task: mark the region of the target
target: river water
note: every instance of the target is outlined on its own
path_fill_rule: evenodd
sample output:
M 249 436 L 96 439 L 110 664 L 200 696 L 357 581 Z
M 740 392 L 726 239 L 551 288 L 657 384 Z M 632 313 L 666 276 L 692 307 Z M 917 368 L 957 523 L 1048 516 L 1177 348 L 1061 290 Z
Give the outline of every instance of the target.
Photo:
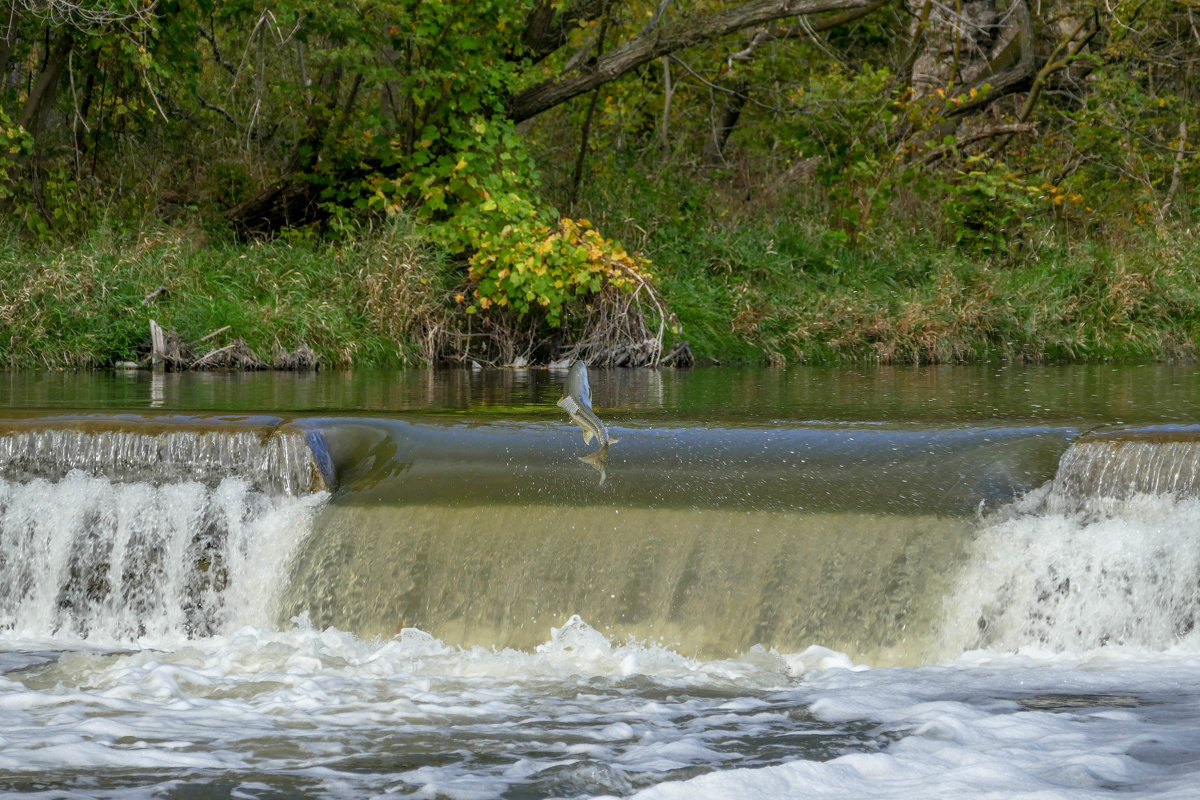
M 592 450 L 555 404 L 565 372 L 531 371 L 276 374 L 0 373 L 0 795 L 31 797 L 777 798 L 782 797 L 1195 797 L 1200 773 L 1200 385 L 1195 366 L 632 370 L 592 371 L 593 404 L 614 438 L 605 481 L 577 458 Z

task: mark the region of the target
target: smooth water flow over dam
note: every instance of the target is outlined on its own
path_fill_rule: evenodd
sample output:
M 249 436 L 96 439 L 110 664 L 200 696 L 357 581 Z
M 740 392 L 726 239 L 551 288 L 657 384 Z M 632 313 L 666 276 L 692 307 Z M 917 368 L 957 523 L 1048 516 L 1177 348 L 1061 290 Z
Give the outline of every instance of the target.
M 1068 785 L 1088 796 L 1117 790 L 1166 795 L 1195 783 L 1200 741 L 1183 722 L 1200 713 L 1200 428 L 1161 403 L 1190 396 L 1196 380 L 1117 416 L 1095 416 L 1095 393 L 1116 388 L 1097 375 L 999 386 L 986 409 L 961 411 L 988 392 L 919 372 L 848 376 L 867 401 L 829 386 L 827 414 L 799 413 L 817 401 L 804 391 L 763 373 L 772 401 L 689 395 L 688 374 L 595 373 L 595 406 L 615 439 L 600 487 L 577 429 L 553 407 L 553 375 L 420 377 L 376 409 L 317 384 L 268 384 L 269 396 L 232 409 L 210 399 L 216 384 L 200 381 L 199 409 L 152 388 L 139 409 L 105 377 L 89 403 L 30 407 L 36 386 L 11 393 L 29 406 L 0 408 L 0 776 L 0 791 L 61 796 L 227 796 L 265 786 L 279 796 L 357 796 L 366 791 L 468 797 L 741 796 L 782 781 L 792 794 L 955 797 L 990 786 L 1017 793 Z M 1117 381 L 1130 396 L 1148 380 Z
M 364 637 L 391 636 L 410 626 L 462 645 L 530 648 L 570 609 L 610 636 L 667 643 L 681 652 L 711 657 L 734 655 L 759 645 L 790 653 L 818 641 L 872 663 L 917 663 L 947 656 L 946 641 L 966 650 L 982 617 L 962 622 L 967 631 L 945 629 L 943 611 L 980 530 L 984 539 L 1014 515 L 1121 514 L 1144 494 L 1159 502 L 1188 502 L 1200 489 L 1200 433 L 1190 428 L 1139 428 L 1087 436 L 1068 426 L 936 429 L 838 424 L 626 429 L 610 487 L 597 487 L 571 458 L 573 436 L 550 425 L 411 419 L 170 417 L 92 414 L 11 420 L 0 431 L 0 475 L 4 475 L 0 537 L 5 553 L 0 625 L 26 633 L 123 636 L 171 632 L 207 635 L 247 623 L 283 624 L 296 614 Z M 1168 573 L 1191 563 L 1158 540 L 1143 572 L 1108 570 L 1087 595 L 1069 563 L 1054 563 L 1035 591 L 1043 606 L 1020 607 L 1006 583 L 978 611 L 1002 606 L 1006 617 L 1044 618 L 1068 594 L 1085 607 L 1112 593 L 1160 591 Z M 1168 627 L 1156 634 L 1160 647 L 1189 632 L 1200 600 L 1190 588 L 1198 574 L 1179 574 Z M 1116 628 L 1145 631 L 1144 612 L 1131 607 Z M 1190 537 L 1179 535 L 1175 550 L 1188 551 Z

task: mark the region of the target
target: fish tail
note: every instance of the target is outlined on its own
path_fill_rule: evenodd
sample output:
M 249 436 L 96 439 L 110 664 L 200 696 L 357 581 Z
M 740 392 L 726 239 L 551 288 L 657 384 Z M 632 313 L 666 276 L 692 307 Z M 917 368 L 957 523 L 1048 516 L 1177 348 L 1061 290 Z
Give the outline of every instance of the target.
M 600 472 L 600 480 L 598 485 L 603 485 L 606 478 L 606 459 L 607 453 L 605 449 L 601 449 L 589 455 L 577 457 L 581 461 L 596 469 Z
M 578 456 L 579 460 L 598 469 L 602 469 L 604 466 L 604 450 L 598 450 L 595 452 L 586 456 Z

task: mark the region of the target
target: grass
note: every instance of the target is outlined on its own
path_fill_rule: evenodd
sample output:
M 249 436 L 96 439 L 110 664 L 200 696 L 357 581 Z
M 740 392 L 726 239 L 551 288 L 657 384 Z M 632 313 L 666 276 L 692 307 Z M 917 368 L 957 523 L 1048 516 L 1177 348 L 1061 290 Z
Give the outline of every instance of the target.
M 748 362 L 830 364 L 855 363 L 942 363 L 986 361 L 1148 361 L 1195 360 L 1200 336 L 1200 238 L 1190 229 L 1144 227 L 1106 236 L 1096 231 L 1067 230 L 1054 219 L 1024 219 L 998 240 L 947 245 L 944 225 L 922 223 L 920 211 L 879 221 L 848 244 L 846 235 L 827 226 L 828 213 L 787 197 L 754 205 L 724 194 L 719 184 L 674 195 L 638 186 L 636 174 L 593 187 L 586 213 L 642 247 L 654 261 L 664 294 L 681 320 L 682 334 L 700 359 L 725 363 Z
M 769 236 L 762 235 L 758 249 L 741 244 L 731 265 L 705 266 L 675 250 L 658 253 L 668 299 L 681 293 L 692 301 L 675 305 L 685 332 L 697 336 L 696 353 L 715 359 L 757 357 L 773 363 L 947 363 L 998 359 L 1016 361 L 1194 360 L 1200 338 L 1200 274 L 1191 266 L 1200 260 L 1200 241 L 1152 242 L 1117 249 L 1094 241 L 1081 246 L 1058 245 L 1010 265 L 909 242 L 868 258 L 861 251 L 836 253 L 823 265 L 787 269 L 787 258 L 771 251 Z M 710 244 L 705 252 L 725 252 Z
M 593 215 L 602 229 L 635 241 L 651 257 L 664 296 L 681 321 L 680 333 L 702 363 L 942 363 L 999 359 L 1019 361 L 1133 361 L 1194 360 L 1200 333 L 1200 243 L 1192 233 L 1149 233 L 1112 241 L 1051 235 L 1015 255 L 947 247 L 921 231 L 879 227 L 849 246 L 844 237 L 801 213 L 778 213 L 728 220 L 706 207 L 646 208 L 636 225 L 615 204 Z M 430 359 L 429 322 L 446 313 L 461 271 L 422 239 L 419 229 L 401 224 L 385 230 L 364 231 L 334 243 L 298 238 L 246 245 L 193 230 L 163 227 L 134 237 L 99 230 L 78 244 L 53 249 L 0 240 L 0 366 L 7 368 L 91 368 L 139 358 L 147 349 L 151 318 L 202 352 L 241 339 L 265 361 L 305 343 L 326 367 L 394 367 Z M 151 303 L 144 298 L 161 285 L 168 292 Z M 228 330 L 204 342 L 199 339 L 228 325 Z
M 421 307 L 438 302 L 449 274 L 445 264 L 407 228 L 366 234 L 337 245 L 302 240 L 244 244 L 226 240 L 211 241 L 194 230 L 164 230 L 125 238 L 101 230 L 77 244 L 50 251 L 9 240 L 0 247 L 0 365 L 9 368 L 90 368 L 136 359 L 147 351 L 151 318 L 197 348 L 199 354 L 241 339 L 264 360 L 306 344 L 325 366 L 395 366 L 420 361 L 419 349 L 407 326 Z M 162 285 L 167 292 L 149 304 L 145 298 Z M 200 343 L 201 338 L 228 325 L 228 330 Z

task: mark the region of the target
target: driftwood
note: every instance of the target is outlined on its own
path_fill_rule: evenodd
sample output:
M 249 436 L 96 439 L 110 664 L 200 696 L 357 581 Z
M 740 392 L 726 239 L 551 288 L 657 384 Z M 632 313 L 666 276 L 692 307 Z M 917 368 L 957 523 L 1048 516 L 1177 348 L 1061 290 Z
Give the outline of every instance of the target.
M 198 342 L 203 342 L 213 338 L 222 333 L 230 330 L 232 326 L 227 325 L 215 330 L 198 340 Z
M 149 365 L 157 371 L 166 370 L 174 371 L 222 369 L 255 370 L 274 369 L 296 371 L 320 369 L 320 363 L 315 352 L 304 341 L 294 350 L 288 352 L 278 348 L 273 364 L 264 360 L 240 338 L 226 345 L 210 349 L 197 358 L 195 347 L 183 341 L 179 335 L 172 331 L 165 331 L 153 319 L 150 323 L 150 337 L 143 350 L 146 354 L 141 360 L 141 366 Z M 196 344 L 204 343 L 232 329 L 227 325 L 212 332 L 197 340 Z
M 155 320 L 150 320 L 149 324 L 151 348 L 151 360 L 152 368 L 156 371 L 160 371 L 164 369 L 165 363 L 165 338 L 162 329 Z
M 317 355 L 305 342 L 301 341 L 299 346 L 294 350 L 289 352 L 283 351 L 277 352 L 273 366 L 275 370 L 296 371 L 314 371 L 319 369 L 320 365 Z
M 688 341 L 683 341 L 675 345 L 669 353 L 660 360 L 659 366 L 691 367 L 696 363 Z
M 269 368 L 268 364 L 260 359 L 254 351 L 239 337 L 232 343 L 223 347 L 212 350 L 192 363 L 189 369 L 200 370 L 223 368 L 231 368 L 245 370 L 261 370 Z
M 169 297 L 170 291 L 166 286 L 160 285 L 153 291 L 145 295 L 143 304 L 148 305 L 155 302 L 161 298 Z

